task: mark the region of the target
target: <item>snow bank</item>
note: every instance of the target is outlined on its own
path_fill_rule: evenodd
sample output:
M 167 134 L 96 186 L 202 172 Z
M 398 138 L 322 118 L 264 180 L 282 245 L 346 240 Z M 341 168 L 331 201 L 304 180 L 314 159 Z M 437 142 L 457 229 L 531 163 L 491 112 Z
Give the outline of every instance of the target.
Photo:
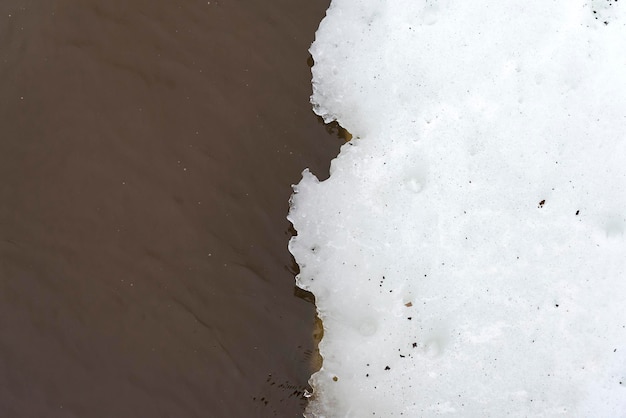
M 330 179 L 320 183 L 307 169 L 292 198 L 289 218 L 298 232 L 289 247 L 300 267 L 297 285 L 314 293 L 325 333 L 319 348 L 324 360 L 322 369 L 310 378 L 314 392 L 306 416 L 333 417 L 462 415 L 467 416 L 626 416 L 626 5 L 616 1 L 532 0 L 521 2 L 440 0 L 333 0 L 313 43 L 313 109 L 327 121 L 336 120 L 355 136 L 332 163 Z

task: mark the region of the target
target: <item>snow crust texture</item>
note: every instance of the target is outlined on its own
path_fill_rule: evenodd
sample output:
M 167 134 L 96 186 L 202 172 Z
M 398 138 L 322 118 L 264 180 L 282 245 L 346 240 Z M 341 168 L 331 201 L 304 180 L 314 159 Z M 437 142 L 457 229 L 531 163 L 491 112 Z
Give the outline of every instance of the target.
M 626 417 L 626 4 L 617 1 L 529 0 L 524 2 L 440 0 L 333 0 L 312 44 L 314 110 L 328 122 L 336 120 L 354 135 L 331 165 L 330 179 L 321 182 L 307 170 L 294 190 L 289 217 L 298 233 L 289 246 L 299 266 L 297 285 L 313 293 L 325 333 L 320 348 L 324 366 L 310 380 L 315 392 L 305 415 L 314 417 L 537 416 Z

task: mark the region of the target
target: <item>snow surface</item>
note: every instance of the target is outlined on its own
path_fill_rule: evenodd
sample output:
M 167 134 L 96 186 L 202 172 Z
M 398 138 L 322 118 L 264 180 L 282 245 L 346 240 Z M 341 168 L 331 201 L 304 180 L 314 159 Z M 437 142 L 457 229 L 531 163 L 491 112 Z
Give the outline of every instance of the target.
M 314 293 L 325 336 L 319 345 L 324 367 L 310 378 L 314 393 L 305 416 L 327 417 L 542 416 L 626 417 L 626 9 L 625 1 L 535 0 L 512 2 L 489 0 L 333 0 L 310 48 L 313 59 L 313 110 L 327 121 L 336 120 L 355 136 L 332 163 L 330 179 L 320 182 L 306 169 L 292 197 L 289 217 L 297 232 L 289 247 L 300 267 L 297 285 Z

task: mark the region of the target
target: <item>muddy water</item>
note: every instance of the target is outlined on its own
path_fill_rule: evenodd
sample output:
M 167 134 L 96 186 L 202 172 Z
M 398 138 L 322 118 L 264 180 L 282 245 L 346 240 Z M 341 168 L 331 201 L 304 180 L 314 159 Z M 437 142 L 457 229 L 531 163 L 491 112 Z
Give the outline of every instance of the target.
M 23 417 L 228 417 L 299 416 L 304 406 L 302 394 L 310 373 L 314 308 L 294 290 L 292 259 L 286 249 L 290 226 L 285 219 L 291 187 L 305 166 L 323 174 L 342 140 L 326 130 L 309 109 L 310 79 L 307 49 L 329 0 L 130 1 L 126 0 L 3 0 L 0 4 L 0 416 Z

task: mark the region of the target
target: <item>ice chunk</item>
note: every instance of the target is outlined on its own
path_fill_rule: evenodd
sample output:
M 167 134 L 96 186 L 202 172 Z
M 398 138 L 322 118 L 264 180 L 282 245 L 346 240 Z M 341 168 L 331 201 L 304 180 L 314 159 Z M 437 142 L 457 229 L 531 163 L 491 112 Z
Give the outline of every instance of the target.
M 314 293 L 325 336 L 319 345 L 324 365 L 310 380 L 314 390 L 306 416 L 333 417 L 458 415 L 463 416 L 626 416 L 626 78 L 626 19 L 621 1 L 532 0 L 519 3 L 488 1 L 333 0 L 313 43 L 313 109 L 327 121 L 336 120 L 355 136 L 332 163 L 330 179 L 320 182 L 307 170 L 294 190 L 289 217 L 298 233 L 289 246 L 301 269 L 296 284 Z

